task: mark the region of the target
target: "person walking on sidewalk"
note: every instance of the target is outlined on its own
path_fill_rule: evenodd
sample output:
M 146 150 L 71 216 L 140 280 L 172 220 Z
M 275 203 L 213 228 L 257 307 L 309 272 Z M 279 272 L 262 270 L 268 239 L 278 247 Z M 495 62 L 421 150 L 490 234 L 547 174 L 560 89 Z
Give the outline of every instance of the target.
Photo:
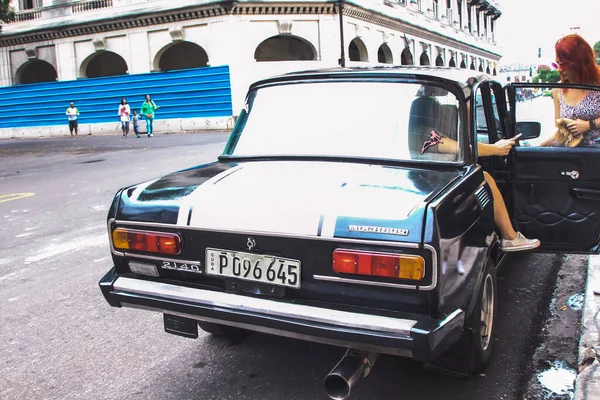
M 70 106 L 66 111 L 66 115 L 68 116 L 69 128 L 71 135 L 72 138 L 73 136 L 73 132 L 75 132 L 75 136 L 78 136 L 78 122 L 77 120 L 79 115 L 79 111 L 78 110 L 75 106 L 74 102 L 70 102 Z
M 146 94 L 145 101 L 141 108 L 141 113 L 146 119 L 146 124 L 148 137 L 154 136 L 153 129 L 153 123 L 155 112 L 159 107 L 155 103 L 155 102 L 151 100 L 151 96 Z
M 140 125 L 139 121 L 140 119 L 140 115 L 137 114 L 137 110 L 133 110 L 132 121 L 134 132 L 136 136 L 136 138 L 139 138 L 140 136 Z
M 123 138 L 126 138 L 129 132 L 130 112 L 130 107 L 127 103 L 127 99 L 123 98 L 120 105 L 119 104 L 118 112 L 118 116 L 121 123 L 122 124 Z

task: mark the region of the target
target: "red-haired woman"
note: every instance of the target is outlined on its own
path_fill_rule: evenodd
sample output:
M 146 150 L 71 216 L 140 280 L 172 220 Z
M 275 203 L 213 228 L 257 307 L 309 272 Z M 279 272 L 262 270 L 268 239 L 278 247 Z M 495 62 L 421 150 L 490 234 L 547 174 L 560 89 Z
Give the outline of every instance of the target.
M 584 135 L 580 146 L 600 146 L 600 91 L 569 88 L 554 89 L 553 94 L 555 109 L 555 119 L 566 118 L 575 120 L 565 126 L 574 137 Z M 577 34 L 572 34 L 559 39 L 555 45 L 557 69 L 561 76 L 561 82 L 567 84 L 575 84 L 600 85 L 600 69 L 595 62 L 595 54 L 591 46 Z M 541 143 L 542 146 L 551 146 L 557 143 L 552 137 Z

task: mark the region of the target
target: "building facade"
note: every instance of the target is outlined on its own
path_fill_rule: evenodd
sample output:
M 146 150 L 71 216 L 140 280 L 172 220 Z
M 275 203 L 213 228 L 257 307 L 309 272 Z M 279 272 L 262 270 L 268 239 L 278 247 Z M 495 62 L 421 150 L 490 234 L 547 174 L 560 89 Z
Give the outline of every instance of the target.
M 67 81 L 109 76 L 160 73 L 182 69 L 216 66 L 229 66 L 233 115 L 243 107 L 245 94 L 249 84 L 260 78 L 289 71 L 329 67 L 384 64 L 456 66 L 494 75 L 499 71 L 498 61 L 500 56 L 496 41 L 496 26 L 501 13 L 497 0 L 344 0 L 340 1 L 248 0 L 14 0 L 12 4 L 16 11 L 16 21 L 3 25 L 0 37 L 0 86 L 24 85 L 42 82 Z

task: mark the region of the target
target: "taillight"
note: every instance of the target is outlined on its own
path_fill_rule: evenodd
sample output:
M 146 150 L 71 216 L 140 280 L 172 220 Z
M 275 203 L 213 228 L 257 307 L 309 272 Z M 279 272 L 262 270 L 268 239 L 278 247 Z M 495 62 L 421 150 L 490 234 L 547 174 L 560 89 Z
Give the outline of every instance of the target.
M 414 280 L 421 280 L 424 276 L 425 266 L 425 262 L 423 258 L 416 255 L 412 255 L 368 252 L 336 249 L 333 253 L 333 262 L 332 266 L 334 271 L 339 273 L 386 277 Z
M 121 228 L 117 228 L 112 233 L 113 248 L 121 250 L 131 250 L 154 253 L 173 255 L 178 255 L 181 251 L 181 240 L 178 234 L 170 233 L 156 232 L 132 230 Z

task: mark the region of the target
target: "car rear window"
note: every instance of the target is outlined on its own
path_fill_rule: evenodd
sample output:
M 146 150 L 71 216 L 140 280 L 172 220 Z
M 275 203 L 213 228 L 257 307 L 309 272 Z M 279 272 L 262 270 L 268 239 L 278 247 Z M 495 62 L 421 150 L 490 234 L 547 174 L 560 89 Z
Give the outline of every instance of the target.
M 330 82 L 297 83 L 261 88 L 251 95 L 234 133 L 234 139 L 226 154 L 241 157 L 264 156 L 320 156 L 368 158 L 399 160 L 422 160 L 444 162 L 461 162 L 459 101 L 451 92 L 436 86 L 411 83 L 373 82 Z

